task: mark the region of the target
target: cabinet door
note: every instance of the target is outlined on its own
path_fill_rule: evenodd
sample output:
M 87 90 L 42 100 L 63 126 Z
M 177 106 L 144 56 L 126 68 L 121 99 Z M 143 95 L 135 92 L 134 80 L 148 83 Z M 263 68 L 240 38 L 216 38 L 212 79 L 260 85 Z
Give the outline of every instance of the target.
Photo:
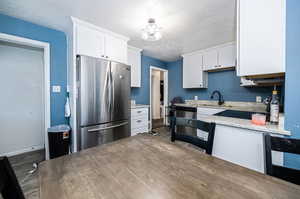
M 188 55 L 184 56 L 183 63 L 183 88 L 201 88 L 205 87 L 205 85 L 203 81 L 205 78 L 203 77 L 202 62 L 202 54 L 194 54 L 192 55 Z
M 205 52 L 203 54 L 203 69 L 206 70 L 210 70 L 214 69 L 218 67 L 218 51 L 216 50 L 213 50 Z
M 238 76 L 260 75 L 285 72 L 285 0 L 246 0 L 248 1 L 240 0 L 238 2 L 238 50 L 239 54 L 238 61 Z
M 76 28 L 76 45 L 77 43 L 76 50 L 77 54 L 95 57 L 101 58 L 99 57 L 104 57 L 104 34 L 98 31 L 84 26 L 79 26 L 79 24 Z
M 110 59 L 111 60 L 116 61 L 127 64 L 127 41 L 112 35 L 106 34 L 105 39 L 105 50 L 106 58 Z
M 261 132 L 227 126 L 220 125 L 216 125 L 215 132 L 212 155 L 221 159 L 234 163 L 259 172 L 264 173 L 264 154 L 263 133 Z
M 218 50 L 218 65 L 222 67 L 231 67 L 236 65 L 236 48 L 234 44 L 223 47 Z
M 209 115 L 213 115 L 218 113 L 224 111 L 224 109 L 209 108 L 197 107 L 197 120 L 200 120 L 204 117 L 202 116 L 207 117 Z M 200 139 L 207 140 L 208 138 L 208 133 L 204 131 L 197 129 L 197 137 L 202 138 Z
M 141 85 L 141 52 L 139 50 L 135 50 L 130 48 L 128 48 L 128 63 L 131 67 L 131 87 L 140 87 Z

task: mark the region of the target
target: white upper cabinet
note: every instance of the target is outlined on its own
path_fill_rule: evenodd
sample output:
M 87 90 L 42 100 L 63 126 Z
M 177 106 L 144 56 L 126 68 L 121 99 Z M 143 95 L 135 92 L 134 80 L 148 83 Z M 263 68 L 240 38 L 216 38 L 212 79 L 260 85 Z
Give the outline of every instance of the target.
M 203 55 L 200 53 L 192 53 L 194 54 L 189 54 L 183 55 L 183 88 L 207 88 L 207 73 L 203 71 Z
M 238 0 L 237 11 L 237 21 L 238 63 L 237 72 L 239 76 L 248 76 L 281 73 L 285 72 L 285 31 L 286 9 L 286 0 Z
M 77 18 L 72 18 L 74 24 L 75 30 L 75 39 L 76 43 L 75 50 L 76 54 L 90 56 L 99 58 L 103 58 L 127 64 L 127 42 L 129 39 L 123 36 L 101 28 L 89 23 L 76 19 Z
M 209 50 L 211 51 L 204 52 L 203 55 L 203 66 L 204 70 L 210 70 L 216 68 L 218 65 L 218 51 L 216 50 Z
M 141 87 L 141 51 L 143 50 L 134 47 L 128 46 L 128 63 L 131 67 L 131 87 Z
M 236 46 L 235 44 L 231 44 L 226 46 L 225 46 L 218 49 L 218 65 L 222 67 L 231 67 L 236 66 Z
M 106 53 L 105 53 L 107 57 L 108 58 L 112 60 L 117 61 L 123 63 L 127 63 L 127 41 L 125 41 L 125 40 L 112 35 L 106 34 L 105 40 L 106 48 Z
M 104 57 L 105 53 L 104 45 L 105 41 L 105 34 L 96 30 L 83 26 L 77 26 L 76 29 L 77 36 L 76 39 L 77 50 L 77 54 L 95 57 Z
M 225 44 L 201 51 L 203 52 L 203 65 L 204 71 L 210 71 L 224 69 L 234 67 L 236 66 L 236 47 L 235 43 L 229 43 Z

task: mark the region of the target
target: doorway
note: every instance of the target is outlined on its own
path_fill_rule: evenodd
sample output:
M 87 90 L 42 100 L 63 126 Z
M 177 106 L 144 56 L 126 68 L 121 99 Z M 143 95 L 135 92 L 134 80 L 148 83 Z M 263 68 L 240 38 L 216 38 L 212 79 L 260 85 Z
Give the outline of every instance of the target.
M 1 33 L 0 36 L 0 87 L 2 94 L 0 105 L 1 112 L 0 113 L 0 156 L 11 156 L 42 149 L 46 149 L 46 158 L 48 158 L 48 140 L 46 135 L 47 129 L 50 125 L 50 71 L 49 73 L 50 57 L 49 44 L 47 43 Z
M 151 130 L 154 129 L 162 127 L 166 125 L 166 116 L 165 112 L 168 105 L 168 71 L 157 67 L 151 66 L 150 69 L 150 122 Z

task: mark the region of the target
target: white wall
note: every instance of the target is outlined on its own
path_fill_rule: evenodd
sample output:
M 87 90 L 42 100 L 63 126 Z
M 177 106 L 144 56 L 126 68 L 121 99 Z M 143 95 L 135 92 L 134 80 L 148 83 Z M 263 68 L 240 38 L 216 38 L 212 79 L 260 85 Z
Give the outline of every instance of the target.
M 0 88 L 1 92 L 0 109 L 0 155 L 12 155 L 44 147 L 44 83 L 43 74 L 44 70 L 43 63 L 43 50 L 39 49 L 5 43 L 1 41 L 0 46 Z
M 152 119 L 159 119 L 160 117 L 160 71 L 156 70 L 153 70 L 152 73 L 151 90 L 152 88 Z

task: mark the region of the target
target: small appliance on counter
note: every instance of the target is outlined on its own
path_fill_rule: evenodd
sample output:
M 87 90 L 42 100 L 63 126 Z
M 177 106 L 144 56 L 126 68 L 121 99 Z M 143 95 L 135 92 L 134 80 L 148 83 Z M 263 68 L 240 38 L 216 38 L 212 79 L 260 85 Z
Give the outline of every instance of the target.
M 266 115 L 264 114 L 252 114 L 252 118 L 251 122 L 256 125 L 266 125 Z

